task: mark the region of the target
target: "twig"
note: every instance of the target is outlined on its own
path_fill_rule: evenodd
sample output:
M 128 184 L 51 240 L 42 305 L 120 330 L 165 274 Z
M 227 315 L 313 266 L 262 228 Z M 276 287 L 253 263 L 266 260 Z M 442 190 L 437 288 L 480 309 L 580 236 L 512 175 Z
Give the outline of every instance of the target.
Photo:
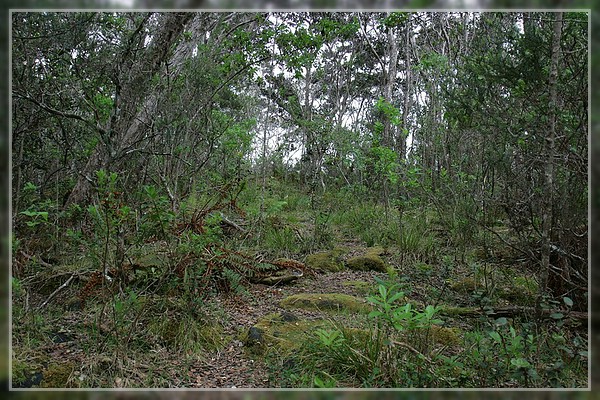
M 222 222 L 231 227 L 243 233 L 246 233 L 246 230 L 236 223 L 230 220 L 222 213 L 220 213 L 220 215 Z
M 68 286 L 77 274 L 73 273 L 69 278 L 67 281 L 66 281 L 53 292 L 37 309 L 40 310 L 46 306 L 59 292 Z
M 41 257 L 36 257 L 28 254 L 23 251 L 21 251 L 21 254 L 23 254 L 23 256 L 29 260 L 37 261 L 40 265 L 48 268 L 52 268 L 54 266 L 42 260 Z
M 430 358 L 426 356 L 416 349 L 408 344 L 403 342 L 393 341 L 390 342 L 393 344 L 402 347 L 411 351 L 419 356 L 420 356 L 429 363 L 433 363 L 433 362 Z

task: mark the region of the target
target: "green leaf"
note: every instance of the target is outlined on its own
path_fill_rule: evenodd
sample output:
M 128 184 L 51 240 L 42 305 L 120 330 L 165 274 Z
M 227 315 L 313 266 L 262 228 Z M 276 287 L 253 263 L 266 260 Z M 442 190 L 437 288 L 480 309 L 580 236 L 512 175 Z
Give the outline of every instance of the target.
M 558 320 L 562 319 L 565 316 L 561 313 L 554 313 L 549 316 L 552 318 Z
M 507 319 L 504 317 L 502 317 L 495 320 L 495 324 L 499 326 L 502 326 L 507 324 Z
M 392 303 L 396 301 L 404 296 L 404 293 L 402 292 L 398 292 L 396 293 L 388 299 L 388 303 Z
M 387 290 L 385 286 L 381 285 L 379 285 L 378 290 L 383 300 L 387 298 Z
M 565 304 L 569 307 L 572 307 L 574 303 L 573 303 L 572 299 L 568 297 L 564 297 L 563 300 Z
M 34 191 L 38 189 L 38 187 L 34 184 L 32 182 L 28 182 L 24 185 L 23 190 L 26 191 Z
M 511 364 L 516 367 L 519 368 L 527 368 L 531 366 L 531 365 L 526 359 L 522 358 L 515 358 L 511 359 Z
M 499 333 L 495 331 L 491 331 L 493 332 L 489 332 L 489 335 L 495 342 L 500 343 L 502 342 L 502 340 Z

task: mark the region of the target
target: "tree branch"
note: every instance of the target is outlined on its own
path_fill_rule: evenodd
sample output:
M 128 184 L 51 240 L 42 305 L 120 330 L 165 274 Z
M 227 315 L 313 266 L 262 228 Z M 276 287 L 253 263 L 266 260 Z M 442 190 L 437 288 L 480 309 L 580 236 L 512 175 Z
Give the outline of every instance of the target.
M 12 93 L 17 97 L 29 101 L 38 106 L 38 107 L 51 114 L 65 118 L 73 119 L 81 121 L 89 127 L 100 133 L 103 137 L 107 135 L 107 131 L 93 122 L 89 120 L 78 114 L 61 111 L 51 107 L 39 101 L 27 94 L 22 93 L 17 91 Z

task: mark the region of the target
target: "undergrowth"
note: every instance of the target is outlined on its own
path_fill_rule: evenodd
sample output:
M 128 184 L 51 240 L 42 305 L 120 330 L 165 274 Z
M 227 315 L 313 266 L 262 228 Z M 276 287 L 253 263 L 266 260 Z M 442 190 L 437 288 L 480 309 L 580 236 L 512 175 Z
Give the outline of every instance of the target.
M 340 243 L 358 243 L 358 247 L 382 246 L 386 255 L 388 278 L 376 282 L 376 290 L 366 298 L 374 308 L 367 321 L 357 321 L 353 328 L 331 316 L 327 326 L 311 332 L 296 352 L 283 358 L 274 353 L 268 360 L 272 369 L 271 386 L 308 387 L 585 387 L 588 337 L 578 331 L 563 329 L 564 316 L 555 314 L 549 322 L 531 318 L 484 318 L 462 324 L 442 313 L 444 302 L 459 301 L 489 311 L 508 300 L 525 304 L 540 291 L 538 284 L 523 271 L 517 274 L 492 266 L 487 247 L 481 256 L 472 242 L 499 249 L 508 247 L 503 238 L 487 233 L 477 235 L 465 222 L 465 209 L 451 209 L 447 215 L 421 204 L 402 208 L 390 208 L 349 191 L 328 191 L 324 195 L 306 194 L 292 186 L 271 179 L 263 191 L 258 185 L 212 184 L 197 188 L 175 208 L 167 193 L 154 186 L 144 186 L 138 193 L 122 193 L 117 174 L 99 170 L 97 174 L 97 201 L 85 209 L 74 207 L 62 212 L 33 201 L 23 216 L 13 245 L 13 378 L 16 385 L 35 386 L 35 373 L 56 360 L 41 350 L 62 334 L 85 338 L 78 343 L 81 366 L 64 365 L 53 374 L 59 380 L 47 384 L 59 387 L 170 386 L 168 369 L 181 368 L 227 346 L 233 338 L 223 333 L 222 321 L 228 313 L 214 300 L 224 295 L 248 299 L 249 280 L 290 266 L 279 258 L 302 260 L 311 253 L 333 249 Z M 49 223 L 60 219 L 65 225 L 60 245 L 46 246 L 38 253 L 31 235 L 38 231 L 43 242 L 57 240 L 61 227 Z M 411 301 L 411 290 L 429 304 Z M 559 306 L 571 306 L 573 301 L 567 297 Z M 180 365 L 166 365 L 175 358 Z M 183 385 L 188 377 L 177 375 Z

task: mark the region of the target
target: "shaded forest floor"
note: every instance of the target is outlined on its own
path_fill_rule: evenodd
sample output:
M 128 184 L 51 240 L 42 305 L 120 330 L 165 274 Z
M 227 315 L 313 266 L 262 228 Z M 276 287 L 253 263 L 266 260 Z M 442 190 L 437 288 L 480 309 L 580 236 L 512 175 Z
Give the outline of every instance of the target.
M 214 331 L 206 330 L 202 348 L 174 349 L 170 349 L 176 333 L 166 333 L 150 348 L 134 345 L 128 347 L 134 351 L 122 353 L 116 343 L 110 343 L 95 336 L 92 317 L 101 305 L 93 305 L 91 310 L 68 310 L 68 289 L 41 313 L 32 316 L 32 321 L 15 321 L 13 369 L 21 367 L 13 377 L 13 385 L 73 387 L 85 386 L 135 387 L 236 388 L 293 387 L 314 384 L 286 370 L 288 360 L 276 351 L 256 354 L 244 338 L 248 332 L 261 318 L 278 313 L 288 313 L 303 321 L 325 320 L 327 325 L 366 328 L 375 323 L 364 315 L 341 310 L 341 312 L 282 307 L 281 301 L 289 296 L 303 293 L 318 294 L 338 293 L 353 296 L 365 302 L 365 297 L 377 290 L 376 277 L 382 280 L 389 279 L 388 273 L 371 271 L 346 271 L 319 273 L 314 276 L 306 276 L 290 284 L 271 285 L 247 283 L 247 293 L 240 295 L 221 295 L 211 299 L 210 311 L 203 317 L 220 328 Z M 392 265 L 410 291 L 410 300 L 417 304 L 440 304 L 460 310 L 466 307 L 480 308 L 481 291 L 485 290 L 485 281 L 473 279 L 477 272 L 466 268 L 449 270 L 441 265 L 434 266 L 423 263 L 418 267 L 402 268 L 394 258 L 392 249 L 385 258 L 388 265 Z M 534 294 L 525 275 L 515 275 L 514 271 L 507 272 L 502 276 L 491 274 L 496 295 L 496 306 L 505 306 L 529 304 Z M 451 335 L 439 346 L 451 354 L 460 354 L 464 334 L 493 324 L 494 319 L 445 314 L 442 318 Z M 572 381 L 584 386 L 587 372 L 582 358 L 578 369 L 581 375 L 571 377 Z M 28 304 L 40 304 L 48 297 L 32 291 Z M 568 338 L 586 337 L 586 328 L 575 321 L 580 327 L 569 334 Z M 349 250 L 358 253 L 364 252 L 365 246 L 355 246 Z M 518 387 L 520 382 L 513 380 L 501 385 Z M 342 386 L 352 386 L 353 382 L 337 382 Z M 135 329 L 144 330 L 148 327 L 140 324 Z M 110 328 L 106 326 L 106 332 L 97 332 L 101 335 L 107 335 Z M 308 341 L 313 332 L 305 332 Z M 511 282 L 520 282 L 522 286 L 514 286 Z M 560 332 L 564 327 L 551 331 Z
M 168 271 L 183 264 L 191 272 L 190 256 L 173 261 L 168 243 L 156 242 L 140 246 L 130 259 L 153 260 L 112 286 L 109 281 L 91 286 L 97 272 L 91 268 L 85 246 L 77 254 L 67 252 L 63 260 L 44 260 L 25 247 L 15 252 L 12 266 L 20 275 L 13 279 L 12 387 L 276 388 L 283 387 L 586 387 L 588 362 L 587 315 L 574 308 L 571 299 L 549 299 L 543 314 L 534 311 L 538 291 L 537 272 L 528 260 L 518 256 L 502 241 L 486 236 L 486 247 L 476 240 L 456 246 L 441 225 L 414 216 L 405 218 L 404 233 L 394 241 L 385 241 L 385 226 L 377 225 L 372 210 L 343 211 L 354 216 L 351 225 L 331 214 L 329 224 L 319 228 L 301 207 L 290 210 L 276 202 L 258 241 L 230 238 L 229 248 L 202 254 L 205 261 L 227 257 L 230 277 L 211 284 L 229 283 L 229 289 L 206 294 L 207 287 L 191 286 L 206 277 L 206 270 L 195 282 L 186 271 L 179 277 Z M 262 283 L 233 274 L 231 262 L 249 268 L 249 258 L 239 258 L 245 248 L 260 248 L 255 258 L 290 259 L 302 265 L 303 273 L 287 282 Z M 309 252 L 300 245 L 319 234 L 322 241 Z M 507 228 L 497 226 L 498 235 L 507 235 Z M 266 276 L 282 271 L 264 270 Z

